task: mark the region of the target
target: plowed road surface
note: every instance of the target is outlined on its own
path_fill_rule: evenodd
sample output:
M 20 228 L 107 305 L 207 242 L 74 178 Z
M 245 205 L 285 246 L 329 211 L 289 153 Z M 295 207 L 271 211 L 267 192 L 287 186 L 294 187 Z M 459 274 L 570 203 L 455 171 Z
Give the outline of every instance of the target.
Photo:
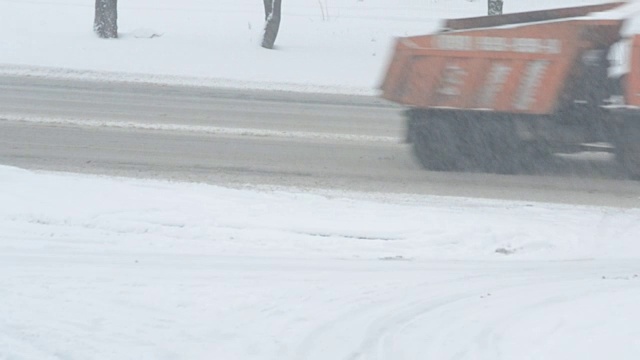
M 225 185 L 258 184 L 365 191 L 445 195 L 630 207 L 640 206 L 640 184 L 626 179 L 618 165 L 606 154 L 558 158 L 547 168 L 534 173 L 511 176 L 471 173 L 441 173 L 423 171 L 413 157 L 409 145 L 402 144 L 403 132 L 402 109 L 375 98 L 349 96 L 302 94 L 267 91 L 232 90 L 119 83 L 108 83 L 2 76 L 0 80 L 0 163 L 27 168 L 207 182 Z

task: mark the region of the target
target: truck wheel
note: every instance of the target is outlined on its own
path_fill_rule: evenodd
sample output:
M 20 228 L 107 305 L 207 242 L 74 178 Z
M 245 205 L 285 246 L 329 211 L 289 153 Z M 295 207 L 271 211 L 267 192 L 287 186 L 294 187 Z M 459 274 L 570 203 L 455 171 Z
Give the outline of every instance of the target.
M 453 171 L 465 169 L 465 163 L 467 160 L 460 135 L 452 122 L 439 119 L 430 119 L 414 125 L 410 131 L 413 144 L 414 153 L 424 168 L 437 171 Z
M 516 151 L 515 155 L 517 158 L 519 169 L 530 172 L 536 172 L 549 167 L 550 162 L 552 161 L 553 154 L 548 144 L 540 142 L 530 142 L 522 141 L 519 147 Z
M 499 121 L 491 119 L 483 119 L 479 121 L 470 118 L 465 127 L 466 143 L 469 149 L 468 156 L 475 167 L 481 171 L 494 173 L 509 174 L 516 173 L 521 169 L 520 142 L 508 121 Z
M 616 157 L 627 173 L 634 179 L 640 179 L 640 117 L 627 116 L 624 120 L 623 126 L 618 137 L 618 141 L 616 145 Z
M 426 169 L 441 171 L 499 172 L 503 171 L 492 152 L 494 142 L 492 133 L 483 131 L 477 132 L 474 128 L 477 122 L 472 119 L 460 118 L 432 117 L 427 119 L 423 119 L 411 129 L 415 155 Z
M 473 171 L 510 174 L 533 168 L 535 164 L 540 164 L 541 151 L 535 145 L 525 143 L 518 138 L 511 122 L 507 121 L 498 121 L 491 119 L 479 119 L 472 117 L 445 118 L 441 117 L 428 117 L 424 116 L 410 118 L 409 129 L 409 137 L 414 144 L 414 153 L 425 169 L 441 171 Z

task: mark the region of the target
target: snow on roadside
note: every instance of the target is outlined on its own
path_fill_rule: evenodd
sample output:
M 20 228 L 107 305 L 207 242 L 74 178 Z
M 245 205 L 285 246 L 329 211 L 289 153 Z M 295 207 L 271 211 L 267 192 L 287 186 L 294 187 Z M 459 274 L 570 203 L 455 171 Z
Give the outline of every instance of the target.
M 405 197 L 385 196 L 385 200 L 376 199 L 375 195 L 357 194 L 317 195 L 287 190 L 228 189 L 204 184 L 190 184 L 28 171 L 10 167 L 0 167 L 0 188 L 11 190 L 0 192 L 0 226 L 3 230 L 0 253 L 40 251 L 82 252 L 171 253 L 283 257 L 311 257 L 383 259 L 596 259 L 640 257 L 640 245 L 636 241 L 640 230 L 640 210 L 586 207 L 422 196 L 409 200 Z
M 67 0 L 54 2 L 43 0 L 20 1 L 0 0 L 0 74 L 14 74 L 95 80 L 130 81 L 187 85 L 274 89 L 297 91 L 368 94 L 375 93 L 385 69 L 395 37 L 427 33 L 435 30 L 442 18 L 480 16 L 486 12 L 486 2 L 479 0 L 300 0 L 288 1 L 283 8 L 283 20 L 275 51 L 265 50 L 259 47 L 263 23 L 262 3 L 251 0 L 181 0 L 130 0 L 119 3 L 119 20 L 120 40 L 100 40 L 91 31 L 95 3 L 84 0 Z M 505 13 L 608 2 L 603 0 L 569 0 L 561 2 L 549 0 L 510 0 L 505 3 Z
M 313 194 L 284 189 L 224 188 L 211 185 L 30 171 L 0 165 L 0 259 L 0 309 L 6 310 L 0 318 L 0 358 L 5 359 L 258 359 L 395 358 L 494 359 L 497 351 L 511 359 L 532 351 L 545 359 L 614 354 L 616 359 L 636 359 L 640 351 L 636 305 L 640 297 L 637 236 L 640 232 L 640 209 L 621 209 L 425 196 L 415 197 L 350 193 Z

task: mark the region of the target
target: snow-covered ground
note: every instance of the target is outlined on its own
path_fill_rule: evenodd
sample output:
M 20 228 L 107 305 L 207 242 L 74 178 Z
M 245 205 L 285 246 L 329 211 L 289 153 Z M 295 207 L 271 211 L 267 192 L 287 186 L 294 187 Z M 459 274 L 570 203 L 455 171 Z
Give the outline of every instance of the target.
M 438 197 L 421 197 L 414 195 L 352 194 L 329 190 L 313 194 L 277 188 L 230 189 L 203 184 L 190 184 L 31 172 L 10 167 L 0 167 L 0 183 L 3 189 L 11 189 L 0 194 L 0 223 L 4 235 L 19 240 L 0 243 L 1 253 L 39 251 L 94 251 L 96 245 L 105 251 L 136 251 L 137 246 L 148 252 L 150 244 L 159 255 L 167 253 L 243 255 L 279 257 L 283 256 L 358 259 L 394 258 L 420 261 L 443 259 L 468 260 L 567 260 L 640 258 L 640 246 L 637 242 L 640 231 L 640 209 L 621 209 Z
M 272 189 L 230 189 L 206 185 L 33 172 L 0 166 L 0 310 L 0 359 L 515 359 L 636 359 L 640 354 L 640 312 L 636 309 L 640 298 L 640 209 L 630 210 L 482 200 L 338 193 L 313 194 Z
M 0 359 L 546 359 L 640 359 L 640 210 L 467 199 L 266 188 L 224 188 L 208 185 L 38 172 L 0 166 Z M 120 0 L 120 40 L 99 40 L 91 32 L 93 0 L 0 0 L 0 73 L 185 83 L 189 84 L 373 93 L 385 64 L 393 36 L 431 31 L 439 18 L 483 15 L 484 0 L 285 0 L 282 29 L 274 52 L 258 47 L 263 16 L 260 2 L 245 0 Z M 594 3 L 590 1 L 506 0 L 505 12 Z
M 270 88 L 320 92 L 373 93 L 378 86 L 390 55 L 394 37 L 427 33 L 437 28 L 441 18 L 479 16 L 486 14 L 486 0 L 290 0 L 283 4 L 282 25 L 276 44 L 277 52 L 259 48 L 263 27 L 264 11 L 259 0 L 128 0 L 119 2 L 119 40 L 98 41 L 92 31 L 94 0 L 0 0 L 0 73 L 18 73 L 36 75 L 98 79 L 133 80 L 152 82 L 239 87 Z M 512 12 L 599 3 L 607 0 L 507 0 L 504 6 L 504 12 Z

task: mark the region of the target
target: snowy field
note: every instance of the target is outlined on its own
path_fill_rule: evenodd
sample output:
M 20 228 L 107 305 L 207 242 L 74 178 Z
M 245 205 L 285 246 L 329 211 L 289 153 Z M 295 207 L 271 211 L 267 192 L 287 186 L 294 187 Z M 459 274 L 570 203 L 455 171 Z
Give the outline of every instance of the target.
M 276 42 L 277 52 L 260 48 L 264 14 L 262 2 L 254 0 L 128 0 L 119 2 L 119 41 L 98 41 L 92 31 L 94 0 L 0 0 L 0 73 L 83 78 L 237 87 L 267 88 L 319 92 L 375 93 L 390 55 L 394 37 L 421 34 L 436 30 L 441 18 L 481 16 L 486 13 L 486 0 L 289 0 L 283 4 L 282 25 Z M 505 13 L 608 2 L 595 0 L 507 0 L 504 6 Z
M 640 276 L 640 209 L 630 210 L 482 200 L 337 193 L 312 194 L 272 189 L 228 189 L 208 185 L 31 172 L 9 167 L 0 167 L 0 200 L 0 310 L 0 359 L 527 359 L 637 359 L 640 354 Z
M 210 185 L 39 172 L 0 166 L 0 359 L 218 359 L 225 360 L 266 359 L 488 359 L 640 359 L 640 210 L 452 198 L 257 187 L 229 189 Z M 484 0 L 284 0 L 282 29 L 274 52 L 258 47 L 263 15 L 259 0 L 120 0 L 120 40 L 98 40 L 92 33 L 93 0 L 0 0 L 0 73 L 102 79 L 373 94 L 383 70 L 393 37 L 432 31 L 441 17 L 481 16 L 485 11 Z M 506 0 L 505 12 L 595 3 L 591 1 Z

